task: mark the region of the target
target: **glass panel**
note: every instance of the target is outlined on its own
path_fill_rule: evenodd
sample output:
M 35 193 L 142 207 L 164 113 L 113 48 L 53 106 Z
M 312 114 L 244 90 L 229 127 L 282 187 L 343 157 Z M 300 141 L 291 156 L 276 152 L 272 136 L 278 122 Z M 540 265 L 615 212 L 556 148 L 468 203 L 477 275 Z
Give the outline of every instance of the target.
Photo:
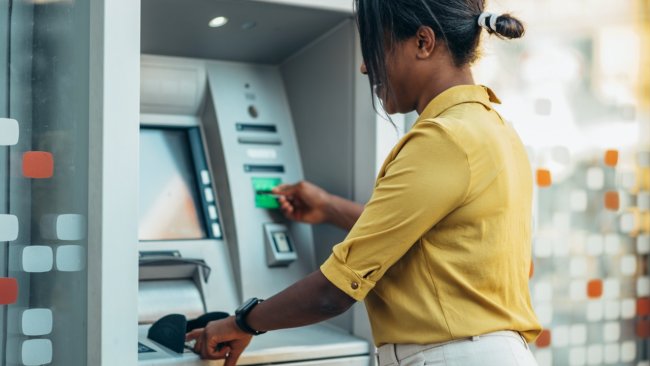
M 513 10 L 528 23 L 527 35 L 520 41 L 506 42 L 493 38 L 485 43 L 484 57 L 476 67 L 477 80 L 493 88 L 503 102 L 499 110 L 516 128 L 527 146 L 537 184 L 533 249 L 534 271 L 530 286 L 534 307 L 545 329 L 535 344 L 534 352 L 540 365 L 648 365 L 650 278 L 648 273 L 650 184 L 650 148 L 648 144 L 648 63 L 641 58 L 650 51 L 647 35 L 647 19 L 639 20 L 637 5 L 648 1 L 527 1 L 518 0 L 499 3 L 506 10 Z
M 58 365 L 81 366 L 86 364 L 87 319 L 86 314 L 87 292 L 86 245 L 88 193 L 89 39 L 89 1 L 13 1 L 9 22 L 9 32 L 3 27 L 1 37 L 10 35 L 9 62 L 9 116 L 18 122 L 19 138 L 16 144 L 9 147 L 8 174 L 2 170 L 2 179 L 8 178 L 8 213 L 12 218 L 4 221 L 4 228 L 17 229 L 17 237 L 8 239 L 8 278 L 15 280 L 17 296 L 8 307 L 1 332 L 6 336 L 6 348 L 0 357 L 0 365 Z

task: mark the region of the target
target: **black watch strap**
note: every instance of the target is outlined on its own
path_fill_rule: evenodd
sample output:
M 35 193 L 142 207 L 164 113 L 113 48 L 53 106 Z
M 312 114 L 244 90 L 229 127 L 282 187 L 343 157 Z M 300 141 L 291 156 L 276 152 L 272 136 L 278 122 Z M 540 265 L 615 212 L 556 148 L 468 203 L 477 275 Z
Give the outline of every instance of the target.
M 250 334 L 254 335 L 258 335 L 266 333 L 266 331 L 258 331 L 249 326 L 246 320 L 246 318 L 252 309 L 264 300 L 256 298 L 251 298 L 239 307 L 235 312 L 235 320 L 238 327 L 243 331 Z

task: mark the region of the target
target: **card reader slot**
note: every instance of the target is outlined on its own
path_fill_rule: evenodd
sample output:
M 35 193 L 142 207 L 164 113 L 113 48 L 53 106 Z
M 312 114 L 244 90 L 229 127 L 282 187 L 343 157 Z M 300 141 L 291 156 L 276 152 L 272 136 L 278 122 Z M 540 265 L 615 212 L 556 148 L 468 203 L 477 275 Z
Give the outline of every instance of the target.
M 265 125 L 256 124 L 238 123 L 236 125 L 237 131 L 242 132 L 254 132 L 273 133 L 277 133 L 277 129 L 276 125 L 269 124 Z
M 250 173 L 284 173 L 286 168 L 282 165 L 257 165 L 245 164 L 244 167 L 245 172 Z

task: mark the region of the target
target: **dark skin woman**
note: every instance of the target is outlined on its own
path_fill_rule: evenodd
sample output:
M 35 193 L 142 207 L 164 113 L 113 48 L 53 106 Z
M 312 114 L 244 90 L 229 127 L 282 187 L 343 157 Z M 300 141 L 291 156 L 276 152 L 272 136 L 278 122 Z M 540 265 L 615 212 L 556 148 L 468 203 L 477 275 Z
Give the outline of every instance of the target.
M 390 114 L 416 111 L 421 115 L 442 94 L 456 87 L 475 86 L 470 66 L 477 58 L 480 36 L 482 31 L 504 38 L 519 38 L 525 31 L 520 21 L 508 15 L 492 15 L 484 12 L 484 0 L 356 0 L 355 5 L 364 61 L 359 70 L 368 76 L 371 87 L 381 101 L 384 110 Z M 258 331 L 267 331 L 304 326 L 320 322 L 344 313 L 362 297 L 353 297 L 350 290 L 334 283 L 322 270 L 318 270 L 281 292 L 254 307 L 246 317 L 247 326 Z M 281 208 L 289 219 L 314 224 L 329 223 L 347 230 L 354 230 L 356 224 L 372 231 L 372 220 L 358 224 L 368 207 L 330 194 L 307 181 L 292 185 L 279 186 L 274 192 L 280 196 Z M 196 341 L 195 350 L 203 359 L 225 359 L 225 366 L 234 366 L 253 336 L 242 330 L 233 317 L 222 320 L 209 323 L 207 327 L 188 334 L 187 339 Z M 492 332 L 513 330 L 520 333 L 529 332 L 528 342 L 538 331 L 532 312 L 526 309 L 522 318 L 531 317 L 531 325 L 517 330 L 515 326 L 500 325 L 464 335 L 461 331 L 448 337 L 419 340 L 405 340 L 404 343 L 442 344 Z M 433 229 L 455 210 L 453 206 L 449 208 L 426 229 Z M 486 308 L 494 307 L 497 319 L 502 312 L 494 302 L 487 302 Z M 393 341 L 376 340 L 377 345 L 401 343 L 400 339 Z M 394 258 L 400 266 L 411 266 L 407 259 Z M 369 206 L 381 208 L 382 202 L 370 202 Z M 523 264 L 516 263 L 518 275 Z M 526 307 L 527 295 L 516 295 L 523 298 Z M 420 291 L 427 291 L 428 286 L 423 286 Z M 490 90 L 489 98 L 496 100 Z M 497 118 L 494 111 L 489 118 Z M 527 283 L 527 277 L 518 281 Z M 507 293 L 496 298 L 511 296 Z M 377 287 L 383 281 L 378 278 Z M 372 322 L 375 315 L 369 313 Z M 471 290 L 459 289 L 460 293 Z M 416 238 L 411 241 L 422 242 Z M 501 288 L 497 285 L 488 287 Z

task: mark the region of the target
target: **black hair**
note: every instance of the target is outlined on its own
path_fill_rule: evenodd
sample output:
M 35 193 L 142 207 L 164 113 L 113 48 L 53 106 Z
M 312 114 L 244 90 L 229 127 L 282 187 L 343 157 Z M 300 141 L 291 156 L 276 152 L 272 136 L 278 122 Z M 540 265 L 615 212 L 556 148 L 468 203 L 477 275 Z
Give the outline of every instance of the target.
M 437 40 L 442 40 L 448 48 L 456 66 L 460 67 L 474 62 L 478 57 L 478 49 L 482 27 L 478 23 L 479 16 L 484 12 L 485 0 L 354 0 L 356 12 L 357 24 L 360 36 L 362 52 L 371 87 L 383 85 L 390 90 L 386 73 L 386 61 L 385 52 L 395 43 L 415 36 L 419 28 L 423 26 L 429 27 L 434 31 Z M 501 38 L 513 39 L 522 37 L 525 31 L 524 26 L 519 20 L 509 14 L 502 14 L 496 20 L 496 31 L 486 27 L 489 34 L 495 34 Z

